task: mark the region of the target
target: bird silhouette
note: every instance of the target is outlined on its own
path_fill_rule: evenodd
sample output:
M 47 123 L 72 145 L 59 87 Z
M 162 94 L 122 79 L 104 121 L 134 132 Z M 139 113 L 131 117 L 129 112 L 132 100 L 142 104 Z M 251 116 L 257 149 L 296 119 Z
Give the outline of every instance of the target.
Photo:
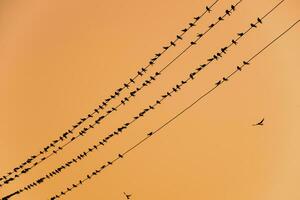
M 236 45 L 237 45 L 237 42 L 234 40 L 232 40 L 232 43 Z
M 201 38 L 201 37 L 204 35 L 200 33 L 196 35 L 198 36 L 197 37 Z
M 228 78 L 224 77 L 223 76 L 223 81 L 228 81 Z
M 119 154 L 118 153 L 119 158 L 123 158 L 123 155 Z
M 125 197 L 128 199 L 130 199 L 132 195 L 131 194 L 127 194 L 124 192 Z
M 178 35 L 177 36 L 176 35 L 177 39 L 182 40 L 182 37 Z
M 170 43 L 172 46 L 176 46 L 176 44 L 172 41 Z
M 200 19 L 200 16 L 198 16 L 193 18 L 197 21 Z
M 221 80 L 217 82 L 216 85 L 219 86 L 221 84 Z
M 241 71 L 242 70 L 241 67 L 237 66 L 237 70 Z
M 250 65 L 250 63 L 246 61 L 243 61 L 243 64 L 246 65 Z
M 263 125 L 264 119 L 264 117 L 261 121 L 255 124 L 252 125 L 255 126 L 263 126 L 264 124 Z
M 186 32 L 189 30 L 185 28 L 185 29 L 180 30 L 185 33 Z
M 220 21 L 224 20 L 223 17 L 220 16 L 218 19 Z
M 256 28 L 258 27 L 254 24 L 252 22 L 251 25 L 250 23 L 251 27 Z
M 258 16 L 257 20 L 261 25 L 262 23 L 262 21 Z
M 162 47 L 166 50 L 170 47 L 168 46 L 167 46 Z
M 223 47 L 225 48 L 221 48 L 222 53 L 226 54 L 226 49 L 227 51 L 228 47 Z
M 211 9 L 207 6 L 206 5 L 206 9 L 209 14 L 211 11 Z
M 210 26 L 209 24 L 209 28 L 213 28 L 215 24 L 211 24 Z
M 235 10 L 235 6 L 233 5 L 231 5 L 231 8 L 234 12 Z
M 238 33 L 238 36 L 242 37 L 244 34 L 245 33 Z
M 195 24 L 193 23 L 189 23 L 190 28 L 191 27 L 195 26 Z
M 229 17 L 231 13 L 229 10 L 226 10 L 225 12 Z
M 192 45 L 196 45 L 196 42 L 192 41 L 191 44 Z

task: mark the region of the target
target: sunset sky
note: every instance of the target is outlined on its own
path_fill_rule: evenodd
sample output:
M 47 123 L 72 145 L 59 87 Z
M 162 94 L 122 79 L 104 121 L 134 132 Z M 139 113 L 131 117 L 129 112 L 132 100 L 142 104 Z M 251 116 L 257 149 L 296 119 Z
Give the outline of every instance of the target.
M 261 54 L 248 66 L 199 102 L 140 146 L 90 180 L 61 198 L 68 200 L 96 199 L 111 200 L 125 200 L 124 192 L 132 195 L 133 200 L 300 200 L 300 95 L 299 88 L 300 23 L 282 38 Z M 78 120 L 94 110 L 100 103 L 131 78 L 171 41 L 197 16 L 203 13 L 215 0 L 200 1 L 192 0 L 113 1 L 91 0 L 84 1 L 58 0 L 0 0 L 0 176 L 4 175 L 72 127 Z M 48 199 L 68 187 L 140 141 L 150 132 L 158 128 L 212 88 L 217 81 L 228 75 L 246 60 L 252 56 L 299 19 L 300 0 L 286 0 L 260 24 L 246 35 L 220 59 L 212 63 L 178 92 L 131 125 L 120 135 L 113 138 L 105 146 L 41 185 L 12 199 L 21 200 L 35 200 Z M 23 187 L 81 153 L 127 122 L 187 77 L 197 67 L 237 37 L 237 33 L 243 32 L 275 6 L 281 0 L 243 0 L 232 14 L 228 16 L 164 71 L 151 85 L 144 88 L 127 104 L 108 116 L 85 136 L 80 138 L 15 181 L 0 188 L 0 198 Z M 202 33 L 234 4 L 239 1 L 229 0 L 220 0 L 184 37 L 175 47 L 171 48 L 150 68 L 146 75 L 136 80 L 135 86 L 124 90 L 121 96 L 125 97 L 151 75 L 163 68 L 195 39 L 198 33 Z M 119 104 L 121 97 L 109 103 L 109 108 Z M 251 126 L 265 117 L 264 126 Z

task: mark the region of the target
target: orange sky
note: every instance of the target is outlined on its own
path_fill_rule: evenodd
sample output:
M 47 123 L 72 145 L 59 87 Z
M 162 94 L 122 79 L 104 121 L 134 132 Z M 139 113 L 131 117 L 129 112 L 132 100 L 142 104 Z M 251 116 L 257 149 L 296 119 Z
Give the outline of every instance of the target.
M 250 66 L 199 103 L 140 147 L 129 154 L 125 158 L 62 199 L 92 199 L 123 200 L 125 192 L 133 194 L 132 200 L 173 200 L 194 199 L 217 200 L 300 200 L 300 157 L 300 125 L 299 60 L 299 24 L 283 38 L 254 60 Z M 0 132 L 0 175 L 4 174 L 61 134 L 80 118 L 88 113 L 131 77 L 171 40 L 196 16 L 202 13 L 204 8 L 214 1 L 158 1 L 78 1 L 62 0 L 58 1 L 12 0 L 1 0 L 0 5 Z M 149 132 L 156 129 L 207 91 L 219 79 L 233 71 L 237 65 L 257 52 L 299 18 L 300 1 L 287 0 L 276 11 L 269 16 L 259 28 L 250 32 L 219 61 L 213 63 L 177 94 L 136 122 L 102 149 L 40 186 L 13 199 L 37 200 L 49 198 L 103 164 L 139 141 Z M 271 9 L 280 0 L 243 0 L 235 13 L 213 29 L 195 46 L 173 64 L 153 83 L 117 112 L 109 116 L 87 136 L 75 142 L 58 155 L 54 156 L 11 184 L 0 188 L 0 197 L 18 189 L 70 159 L 130 119 L 183 79 L 194 69 L 221 48 L 229 43 L 238 32 L 245 31 L 251 23 Z M 195 38 L 197 32 L 202 32 L 236 1 L 230 0 L 221 0 L 214 8 L 212 13 L 204 17 L 175 48 L 171 49 L 150 69 L 149 75 L 162 68 Z M 264 128 L 250 126 L 264 117 L 266 119 Z M 110 105 L 117 105 L 117 100 Z

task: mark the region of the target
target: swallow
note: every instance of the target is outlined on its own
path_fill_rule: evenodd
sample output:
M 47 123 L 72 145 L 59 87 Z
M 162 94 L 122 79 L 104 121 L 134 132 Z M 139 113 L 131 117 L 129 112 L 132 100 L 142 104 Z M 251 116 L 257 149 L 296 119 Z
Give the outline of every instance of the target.
M 155 63 L 153 61 L 149 61 L 149 64 L 152 65 Z
M 169 46 L 164 46 L 163 48 L 166 50 L 168 50 Z
M 237 45 L 237 42 L 234 40 L 232 40 L 232 43 L 236 45 Z
M 180 30 L 185 33 L 186 32 L 189 30 L 185 28 L 185 29 Z
M 200 19 L 200 16 L 198 16 L 193 18 L 197 21 Z
M 263 126 L 264 124 L 263 125 L 264 119 L 264 117 L 261 121 L 255 124 L 252 125 L 255 126 Z
M 125 195 L 127 199 L 130 199 L 132 195 L 130 194 L 126 194 L 124 191 L 124 195 Z
M 123 158 L 123 155 L 119 154 L 118 155 L 119 158 Z
M 110 165 L 114 164 L 112 162 L 108 161 L 108 164 Z
M 238 33 L 237 35 L 241 37 L 245 34 L 243 33 Z
M 214 60 L 214 59 L 215 58 L 211 58 L 206 61 L 211 62 Z
M 250 65 L 250 63 L 246 61 L 243 61 L 243 64 L 246 65 Z
M 172 46 L 176 46 L 176 44 L 172 41 L 170 43 Z
M 262 19 L 261 19 L 258 17 L 257 19 L 258 23 L 262 24 Z
M 144 74 L 142 72 L 138 71 L 138 75 L 142 76 Z
M 187 81 L 181 81 L 182 85 L 187 83 Z
M 251 25 L 250 23 L 251 27 L 256 28 L 258 27 L 254 24 L 252 22 Z
M 155 53 L 155 56 L 160 57 L 161 55 L 161 53 L 157 53 L 156 55 Z
M 225 12 L 229 17 L 231 13 L 229 10 L 226 10 Z
M 223 81 L 228 81 L 228 78 L 224 77 L 223 76 Z
M 195 24 L 193 23 L 189 23 L 190 28 L 191 27 L 195 26 Z
M 133 83 L 135 83 L 135 81 L 131 78 L 130 77 L 130 82 Z
M 242 70 L 241 67 L 237 66 L 237 70 L 241 71 Z
M 218 58 L 219 57 L 222 57 L 221 53 L 217 53 Z
M 215 55 L 212 57 L 216 60 L 218 60 L 218 57 Z
M 209 28 L 213 28 L 215 24 L 211 24 L 210 26 L 209 24 Z
M 178 40 L 182 40 L 183 38 L 181 36 L 177 35 L 176 37 Z
M 203 38 L 203 34 L 199 33 L 198 35 L 197 33 L 197 37 L 201 38 L 202 36 Z
M 218 81 L 216 84 L 216 86 L 219 86 L 221 83 L 221 81 Z
M 126 83 L 124 83 L 124 87 L 127 88 L 129 88 L 129 85 Z
M 211 9 L 207 6 L 206 5 L 206 9 L 209 14 L 211 11 Z
M 153 135 L 153 132 L 151 132 L 146 135 L 151 136 Z
M 235 10 L 235 6 L 233 5 L 231 5 L 231 8 L 234 12 Z
M 192 41 L 191 44 L 192 45 L 196 45 L 196 42 Z
M 220 16 L 218 19 L 220 21 L 224 20 L 223 17 Z

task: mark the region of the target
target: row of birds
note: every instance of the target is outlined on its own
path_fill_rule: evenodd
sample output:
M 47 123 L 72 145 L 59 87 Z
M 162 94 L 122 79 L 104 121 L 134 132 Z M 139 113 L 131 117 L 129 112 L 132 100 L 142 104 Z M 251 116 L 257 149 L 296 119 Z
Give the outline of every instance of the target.
M 168 47 L 163 47 L 164 50 L 162 52 L 155 54 L 154 58 L 150 59 L 148 66 L 145 67 L 140 70 L 142 71 L 138 71 L 138 75 L 133 78 L 129 78 L 129 82 L 123 84 L 123 87 L 118 88 L 110 97 L 105 99 L 96 109 L 85 117 L 80 119 L 81 120 L 74 125 L 73 124 L 72 128 L 65 132 L 56 140 L 55 141 L 63 140 L 64 138 L 66 139 L 68 134 L 70 134 L 85 121 L 90 118 L 91 118 L 101 110 L 105 110 L 104 109 L 108 104 L 111 100 L 120 95 L 120 94 L 125 88 L 129 88 L 130 84 L 134 84 L 135 83 L 135 79 L 139 76 L 141 76 L 145 73 L 147 68 L 154 64 L 155 61 L 168 50 L 170 46 L 174 46 L 176 45 L 171 45 Z M 37 154 L 31 156 L 24 162 L 19 165 L 5 175 L 1 177 L 0 176 L 0 181 L 8 179 L 10 175 L 20 170 L 25 166 L 30 163 L 36 158 L 41 155 L 47 153 L 49 148 L 53 146 L 53 142 L 51 144 L 47 146 Z M 196 23 L 200 20 L 201 16 L 196 16 L 195 18 L 194 16 L 194 21 L 190 23 L 188 27 L 183 29 L 181 34 L 180 34 L 176 36 L 176 40 L 171 43 L 175 44 L 175 41 L 176 43 L 178 39 L 183 39 L 184 34 L 190 29 L 195 26 L 196 26 Z M 211 6 L 206 6 L 206 10 L 208 8 L 210 13 L 211 9 L 214 5 L 214 4 Z M 205 12 L 201 15 L 203 16 L 206 12 Z
M 122 100 L 120 104 L 110 110 L 107 111 L 106 115 L 104 115 L 100 117 L 96 120 L 94 124 L 90 124 L 88 128 L 94 128 L 95 125 L 100 123 L 100 121 L 104 119 L 107 115 L 114 111 L 117 111 L 117 108 L 122 105 L 125 105 L 125 102 L 129 101 L 129 98 L 133 97 L 140 90 L 144 87 L 152 83 L 150 81 L 154 81 L 157 76 L 160 75 L 160 72 L 156 72 L 152 77 L 151 75 L 149 80 L 144 81 L 144 82 L 140 88 L 137 87 L 135 91 L 130 92 L 130 96 L 126 97 Z M 55 145 L 61 141 L 63 141 L 68 138 L 68 135 L 72 134 L 74 129 L 78 127 L 88 119 L 93 117 L 93 113 L 91 113 L 86 117 L 81 119 L 77 124 L 73 125 L 73 129 L 69 130 L 62 135 L 59 139 L 53 141 L 41 151 L 39 155 L 41 155 L 47 152 L 50 148 L 55 147 Z M 20 169 L 21 169 L 27 164 L 31 163 L 38 155 L 34 155 L 29 158 L 28 158 L 26 162 L 22 163 L 19 167 L 14 168 L 14 172 L 16 172 Z M 8 177 L 13 174 L 10 171 L 7 176 L 3 176 L 0 180 L 5 179 L 4 184 L 7 184 L 15 179 Z M 104 105 L 99 105 L 99 107 L 98 108 L 94 110 L 94 113 L 99 113 L 99 110 L 102 109 L 106 106 L 109 101 L 107 98 L 104 103 Z M 89 129 L 85 128 L 79 133 L 80 135 L 78 136 L 83 136 L 86 132 Z M 25 168 L 21 173 L 16 175 L 15 178 L 19 177 L 19 175 L 24 173 L 28 171 L 30 168 Z M 116 95 L 111 95 L 111 99 L 114 99 L 119 93 L 123 89 L 119 88 L 121 89 L 118 89 Z M 141 72 L 137 73 L 142 76 L 147 70 L 146 68 L 142 68 Z M 125 83 L 123 88 L 129 88 L 129 85 Z M 72 136 L 71 141 L 75 141 L 74 140 L 79 137 L 73 137 Z M 43 161 L 49 157 L 44 157 L 40 160 Z M 33 164 L 35 166 L 41 162 L 37 162 Z M 134 83 L 134 79 L 130 79 L 131 82 Z M 53 153 L 57 153 L 58 150 L 54 150 Z M 162 54 L 156 54 L 158 57 Z M 219 21 L 220 20 L 220 18 L 224 19 L 221 17 L 219 17 Z M 198 19 L 199 18 L 194 19 L 197 21 Z M 208 27 L 211 29 L 212 27 L 213 26 Z M 204 35 L 202 34 L 201 34 L 202 37 Z M 184 30 L 185 34 L 186 30 Z M 1 183 L 0 186 L 1 188 Z
M 63 165 L 55 170 L 51 172 L 42 178 L 39 179 L 35 182 L 23 188 L 26 190 L 30 189 L 38 184 L 41 184 L 45 179 L 49 179 L 54 176 L 58 174 L 63 170 L 80 160 L 84 158 L 91 152 L 94 150 L 96 150 L 99 146 L 103 145 L 109 141 L 114 135 L 118 135 L 120 133 L 136 120 L 143 116 L 149 111 L 153 109 L 159 104 L 166 98 L 171 96 L 173 92 L 176 92 L 181 89 L 181 87 L 185 84 L 190 80 L 193 80 L 197 73 L 202 69 L 208 66 L 212 61 L 209 61 L 208 63 L 200 65 L 200 67 L 196 69 L 196 71 L 191 73 L 187 79 L 182 81 L 174 87 L 170 91 L 163 95 L 162 95 L 161 99 L 156 101 L 156 103 L 151 106 L 152 105 L 148 106 L 150 107 L 145 109 L 136 116 L 134 118 L 131 122 L 126 123 L 121 127 L 118 128 L 115 132 L 110 134 L 102 140 L 100 142 L 87 150 L 89 151 L 84 152 Z M 225 54 L 228 49 L 228 48 L 231 45 L 221 48 L 221 53 Z M 89 128 L 85 128 L 83 133 L 82 131 L 81 134 L 85 134 L 88 129 L 89 131 Z M 222 80 L 218 82 L 217 81 L 216 85 L 220 85 L 222 83 Z M 251 64 L 245 61 L 243 62 L 246 66 L 247 65 Z M 224 77 L 223 81 L 228 81 L 228 79 Z M 222 49 L 226 49 L 226 51 L 222 53 Z M 239 70 L 241 70 L 241 67 L 238 67 Z M 53 153 L 57 153 L 55 150 Z M 90 128 L 93 127 L 92 125 Z

